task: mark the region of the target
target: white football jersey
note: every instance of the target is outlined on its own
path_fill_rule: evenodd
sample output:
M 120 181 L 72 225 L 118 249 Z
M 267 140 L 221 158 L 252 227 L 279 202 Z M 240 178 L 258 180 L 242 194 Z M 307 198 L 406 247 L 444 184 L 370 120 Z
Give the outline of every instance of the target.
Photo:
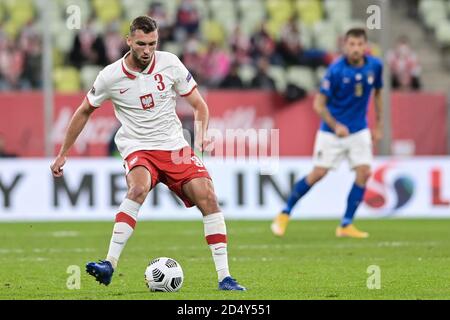
M 116 116 L 122 125 L 115 137 L 115 142 L 121 155 L 125 159 L 130 153 L 140 150 L 177 150 L 189 145 L 184 138 L 181 123 L 176 113 L 176 95 L 187 96 L 193 92 L 197 85 L 192 76 L 177 56 L 169 52 L 155 51 L 153 60 L 146 69 L 141 72 L 136 72 L 129 69 L 124 60 L 128 53 L 121 59 L 105 67 L 98 75 L 92 88 L 86 96 L 89 103 L 92 107 L 100 107 L 103 101 L 110 99 L 114 106 Z

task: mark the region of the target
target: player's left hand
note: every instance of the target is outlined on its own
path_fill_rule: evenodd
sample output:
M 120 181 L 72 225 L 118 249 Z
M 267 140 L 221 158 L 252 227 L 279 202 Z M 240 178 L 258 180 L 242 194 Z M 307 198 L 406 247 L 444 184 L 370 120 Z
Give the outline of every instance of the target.
M 63 175 L 63 171 L 62 167 L 63 167 L 66 161 L 66 157 L 62 156 L 58 156 L 51 165 L 50 168 L 54 177 L 60 177 Z
M 195 149 L 201 152 L 210 151 L 211 151 L 209 147 L 210 146 L 212 142 L 211 138 L 207 137 L 202 137 L 204 138 L 197 139 L 195 140 L 194 145 Z

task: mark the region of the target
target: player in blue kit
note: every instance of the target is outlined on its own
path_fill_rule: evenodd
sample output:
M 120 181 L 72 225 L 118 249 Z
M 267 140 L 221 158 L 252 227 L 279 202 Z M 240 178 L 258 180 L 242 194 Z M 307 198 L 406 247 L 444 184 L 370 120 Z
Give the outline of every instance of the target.
M 382 62 L 378 59 L 365 54 L 367 43 L 367 36 L 364 29 L 355 28 L 348 31 L 345 36 L 344 55 L 329 67 L 314 102 L 314 109 L 320 116 L 322 120 L 321 126 L 316 136 L 313 159 L 314 167 L 310 173 L 295 184 L 284 209 L 274 220 L 271 226 L 272 232 L 279 237 L 285 234 L 291 212 L 295 204 L 319 181 L 325 176 L 330 169 L 337 169 L 343 159 L 347 159 L 356 174 L 356 179 L 348 196 L 347 207 L 340 225 L 336 230 L 336 237 L 367 238 L 368 234 L 357 229 L 352 223 L 356 211 L 363 198 L 367 181 L 371 175 L 370 168 L 372 160 L 372 139 L 374 143 L 382 138 L 382 101 L 381 97 L 382 85 Z M 373 89 L 374 94 L 376 113 L 376 125 L 372 134 L 368 128 L 367 118 L 368 104 Z

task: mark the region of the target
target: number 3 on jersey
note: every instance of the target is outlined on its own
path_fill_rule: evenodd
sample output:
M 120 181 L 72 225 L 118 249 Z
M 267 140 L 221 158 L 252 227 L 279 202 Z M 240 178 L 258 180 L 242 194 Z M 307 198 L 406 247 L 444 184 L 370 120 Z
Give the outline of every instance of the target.
M 165 89 L 165 85 L 163 81 L 163 76 L 160 74 L 155 74 L 154 78 L 157 83 L 158 83 L 157 88 L 159 91 L 163 91 Z

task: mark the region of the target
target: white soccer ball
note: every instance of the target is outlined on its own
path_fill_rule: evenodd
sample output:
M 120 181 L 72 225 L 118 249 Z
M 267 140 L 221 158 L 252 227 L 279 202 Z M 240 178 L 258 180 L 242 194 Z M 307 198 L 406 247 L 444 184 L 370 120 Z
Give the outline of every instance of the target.
M 175 292 L 179 290 L 182 286 L 184 278 L 183 273 L 181 266 L 178 262 L 171 258 L 164 257 L 160 257 L 155 259 L 151 261 L 145 271 L 144 277 L 148 288 L 153 292 L 157 291 L 166 292 Z

